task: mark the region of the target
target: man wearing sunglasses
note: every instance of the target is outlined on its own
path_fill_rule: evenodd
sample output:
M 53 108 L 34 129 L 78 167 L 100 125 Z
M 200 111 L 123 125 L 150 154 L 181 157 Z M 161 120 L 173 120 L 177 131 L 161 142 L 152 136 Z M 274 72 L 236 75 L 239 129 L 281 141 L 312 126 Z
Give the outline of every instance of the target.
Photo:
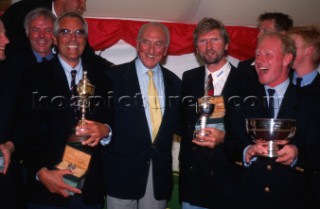
M 63 15 L 57 19 L 54 25 L 54 43 L 58 50 L 58 55 L 50 61 L 38 64 L 29 69 L 22 83 L 23 88 L 21 96 L 22 101 L 21 124 L 20 136 L 22 136 L 23 146 L 28 174 L 28 209 L 52 209 L 71 208 L 100 209 L 103 205 L 104 199 L 103 176 L 101 148 L 110 141 L 110 127 L 106 124 L 110 124 L 112 115 L 105 103 L 110 81 L 99 67 L 87 63 L 81 56 L 85 48 L 88 29 L 87 24 L 83 17 L 76 13 L 70 12 Z M 55 169 L 56 165 L 61 162 L 67 139 L 72 132 L 73 126 L 77 123 L 75 108 L 70 104 L 74 92 L 72 90 L 83 76 L 83 71 L 87 71 L 87 77 L 95 87 L 94 99 L 90 101 L 86 116 L 86 124 L 79 127 L 83 128 L 76 131 L 91 137 L 82 142 L 82 148 L 90 151 L 91 155 L 90 167 L 87 172 L 82 189 L 64 183 L 63 176 L 67 174 L 72 174 L 72 169 Z M 95 99 L 99 97 L 99 104 Z

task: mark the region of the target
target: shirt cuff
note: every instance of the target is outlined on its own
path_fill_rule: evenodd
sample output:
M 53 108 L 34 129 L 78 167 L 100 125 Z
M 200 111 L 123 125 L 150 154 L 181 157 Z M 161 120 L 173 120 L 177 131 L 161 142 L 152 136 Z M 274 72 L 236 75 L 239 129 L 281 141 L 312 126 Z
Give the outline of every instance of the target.
M 294 159 L 290 166 L 292 167 L 290 168 L 294 168 L 298 160 L 298 156 L 296 159 L 295 157 L 295 161 Z
M 249 163 L 246 162 L 245 157 L 246 153 L 248 149 L 251 145 L 250 145 L 246 147 L 243 152 L 243 159 L 244 167 L 249 167 L 252 163 L 253 162 L 257 160 L 257 157 L 253 157 Z
M 111 127 L 107 124 L 105 124 L 109 129 L 109 134 L 105 137 L 104 137 L 100 140 L 100 144 L 103 146 L 105 146 L 109 144 L 111 140 L 112 136 L 112 131 Z

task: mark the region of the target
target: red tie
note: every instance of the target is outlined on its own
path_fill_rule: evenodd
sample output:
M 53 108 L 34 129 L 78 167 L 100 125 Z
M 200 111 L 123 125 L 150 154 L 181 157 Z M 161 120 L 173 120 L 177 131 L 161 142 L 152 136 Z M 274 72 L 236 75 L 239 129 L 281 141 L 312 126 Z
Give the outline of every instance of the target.
M 207 96 L 214 96 L 214 90 L 213 83 L 213 79 L 211 74 L 209 74 L 207 84 Z

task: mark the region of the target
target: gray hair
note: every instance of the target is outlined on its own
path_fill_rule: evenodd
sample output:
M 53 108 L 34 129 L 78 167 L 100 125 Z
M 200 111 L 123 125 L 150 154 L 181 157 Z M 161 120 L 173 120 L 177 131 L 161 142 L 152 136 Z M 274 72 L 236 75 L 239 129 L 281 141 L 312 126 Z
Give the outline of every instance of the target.
M 53 23 L 55 22 L 56 18 L 56 16 L 49 10 L 45 8 L 37 8 L 29 12 L 26 16 L 24 20 L 24 28 L 27 35 L 29 34 L 29 25 L 32 21 L 41 17 L 43 17 L 46 19 L 44 20 L 51 21 Z
M 59 24 L 62 19 L 67 18 L 76 18 L 80 20 L 83 26 L 85 32 L 86 38 L 88 35 L 88 25 L 85 19 L 79 14 L 75 12 L 67 12 L 63 14 L 59 17 L 56 20 L 54 24 L 54 35 L 56 36 L 58 35 L 60 30 L 60 26 Z
M 165 32 L 166 40 L 166 46 L 168 49 L 170 42 L 170 33 L 168 28 L 164 24 L 157 22 L 148 22 L 150 23 L 145 23 L 144 26 L 143 24 L 139 30 L 137 38 L 137 42 L 140 42 L 141 38 L 141 36 L 146 26 L 151 25 L 159 27 Z

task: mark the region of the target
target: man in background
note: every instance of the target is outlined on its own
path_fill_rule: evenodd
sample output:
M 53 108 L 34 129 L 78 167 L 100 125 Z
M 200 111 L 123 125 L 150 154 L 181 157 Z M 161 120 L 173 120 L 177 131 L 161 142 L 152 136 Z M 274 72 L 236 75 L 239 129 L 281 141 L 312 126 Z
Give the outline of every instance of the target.
M 302 26 L 298 27 L 294 27 L 289 30 L 288 33 L 294 41 L 297 51 L 295 60 L 293 64 L 293 68 L 292 83 L 296 86 L 301 98 L 309 97 L 314 95 L 318 97 L 320 93 L 320 76 L 317 69 L 320 63 L 320 31 L 319 27 L 315 26 Z M 320 208 L 320 202 L 319 198 L 320 192 L 320 178 L 318 168 L 307 173 L 309 184 L 310 199 L 309 202 L 312 209 Z
M 284 34 L 293 26 L 293 21 L 289 15 L 283 13 L 277 12 L 268 12 L 261 14 L 258 18 L 258 38 L 262 35 L 267 32 L 278 32 Z M 240 61 L 237 67 L 238 69 L 243 71 L 256 78 L 257 76 L 254 65 L 254 58 L 249 59 L 244 61 Z
M 302 26 L 296 27 L 291 28 L 288 32 L 291 37 L 294 41 L 297 49 L 297 53 L 293 66 L 294 73 L 293 71 L 292 81 L 296 86 L 305 93 L 320 93 L 320 77 L 317 69 L 320 63 L 320 31 L 319 27 L 315 26 Z

